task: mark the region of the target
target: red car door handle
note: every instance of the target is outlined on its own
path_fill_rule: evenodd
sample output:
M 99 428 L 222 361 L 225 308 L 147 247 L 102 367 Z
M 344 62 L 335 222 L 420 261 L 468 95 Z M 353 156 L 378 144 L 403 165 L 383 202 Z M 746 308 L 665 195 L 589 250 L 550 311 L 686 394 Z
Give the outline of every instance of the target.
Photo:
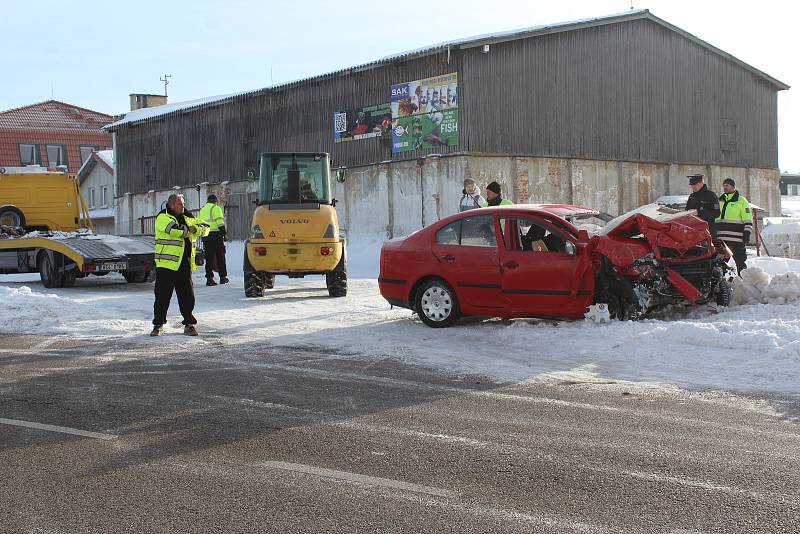
M 455 257 L 452 255 L 448 254 L 446 255 L 441 257 L 442 260 L 449 262 L 451 262 L 455 260 Z
M 515 269 L 519 267 L 518 263 L 512 260 L 511 260 L 501 264 L 505 267 L 509 269 Z

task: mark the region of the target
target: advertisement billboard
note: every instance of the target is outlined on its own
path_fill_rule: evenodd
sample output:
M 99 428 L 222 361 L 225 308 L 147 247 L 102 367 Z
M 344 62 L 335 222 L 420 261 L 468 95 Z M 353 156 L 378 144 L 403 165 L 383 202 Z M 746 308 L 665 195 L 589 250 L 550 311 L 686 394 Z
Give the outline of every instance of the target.
M 457 72 L 444 75 L 392 85 L 391 90 L 392 148 L 394 154 L 423 148 L 434 148 L 444 146 L 453 146 L 459 144 L 459 124 Z
M 334 142 L 336 143 L 388 135 L 391 127 L 391 112 L 390 103 L 371 106 L 338 112 L 334 112 L 333 122 L 334 126 Z

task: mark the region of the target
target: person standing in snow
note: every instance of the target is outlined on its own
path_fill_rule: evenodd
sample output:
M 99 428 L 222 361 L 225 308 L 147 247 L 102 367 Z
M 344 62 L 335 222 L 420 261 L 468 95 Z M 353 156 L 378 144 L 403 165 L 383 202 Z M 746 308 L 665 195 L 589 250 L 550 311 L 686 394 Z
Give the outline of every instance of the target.
M 693 192 L 690 194 L 684 210 L 696 210 L 698 217 L 707 222 L 712 236 L 716 237 L 715 221 L 720 214 L 720 204 L 716 194 L 709 190 L 704 183 L 702 173 L 688 176 L 690 186 Z
M 487 185 L 486 190 L 486 200 L 482 206 L 485 207 L 503 205 L 511 205 L 514 203 L 509 200 L 502 198 L 500 184 L 494 181 Z
M 731 249 L 738 273 L 747 268 L 746 263 L 747 255 L 746 246 L 750 239 L 753 225 L 753 218 L 748 200 L 736 190 L 735 180 L 728 178 L 723 181 L 723 193 L 719 198 L 721 205 L 721 214 L 716 220 L 716 231 L 719 238 Z
M 195 303 L 192 279 L 192 272 L 198 270 L 195 261 L 195 242 L 197 237 L 204 237 L 208 235 L 208 225 L 201 220 L 193 218 L 189 212 L 185 210 L 185 201 L 182 194 L 171 194 L 168 199 L 166 208 L 159 213 L 155 222 L 155 257 L 156 269 L 154 313 L 152 336 L 162 335 L 173 290 L 176 294 L 180 310 L 183 317 L 184 335 L 198 336 L 195 325 L 197 321 L 193 314 Z
M 205 254 L 205 270 L 207 282 L 206 286 L 215 286 L 214 275 L 215 269 L 219 274 L 221 285 L 229 282 L 227 275 L 224 239 L 226 235 L 226 229 L 223 211 L 219 204 L 218 198 L 214 193 L 208 196 L 207 202 L 200 210 L 197 217 L 207 223 L 210 231 L 207 237 L 203 237 L 203 246 Z
M 475 180 L 471 178 L 466 178 L 463 183 L 464 187 L 462 190 L 462 196 L 459 205 L 459 212 L 461 212 L 481 207 L 485 204 L 485 199 L 480 193 L 477 187 Z

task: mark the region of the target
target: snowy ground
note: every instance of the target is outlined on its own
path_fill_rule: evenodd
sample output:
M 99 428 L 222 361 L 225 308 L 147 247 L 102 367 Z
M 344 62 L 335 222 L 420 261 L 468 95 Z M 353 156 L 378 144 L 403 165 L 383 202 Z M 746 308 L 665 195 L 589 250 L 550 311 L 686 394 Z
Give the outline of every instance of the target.
M 746 277 L 734 290 L 739 304 L 715 313 L 704 308 L 676 314 L 668 320 L 600 324 L 584 321 L 559 323 L 529 320 L 504 321 L 498 320 L 470 321 L 448 329 L 429 329 L 406 309 L 391 309 L 379 294 L 377 283 L 379 239 L 353 238 L 349 246 L 350 290 L 346 299 L 329 299 L 322 276 L 298 281 L 280 277 L 264 299 L 246 299 L 243 294 L 241 272 L 242 243 L 228 244 L 231 285 L 206 288 L 201 273 L 196 274 L 197 315 L 201 337 L 192 339 L 181 335 L 177 303 L 173 300 L 166 337 L 150 338 L 153 296 L 152 285 L 125 284 L 119 275 L 79 280 L 74 289 L 45 290 L 34 275 L 0 275 L 0 333 L 25 333 L 136 339 L 144 347 L 175 343 L 185 346 L 208 343 L 203 334 L 229 345 L 245 344 L 256 340 L 280 346 L 307 345 L 376 358 L 387 357 L 459 373 L 477 373 L 508 381 L 568 379 L 621 380 L 640 382 L 645 388 L 670 386 L 800 394 L 800 261 L 765 258 L 752 259 Z

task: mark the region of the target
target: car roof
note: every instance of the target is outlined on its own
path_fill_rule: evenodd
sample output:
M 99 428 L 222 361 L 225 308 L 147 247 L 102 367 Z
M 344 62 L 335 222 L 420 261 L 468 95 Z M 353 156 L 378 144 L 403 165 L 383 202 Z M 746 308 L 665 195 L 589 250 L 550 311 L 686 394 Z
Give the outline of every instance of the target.
M 562 219 L 566 219 L 580 215 L 598 215 L 600 212 L 584 206 L 563 204 L 514 204 L 512 205 L 507 205 L 481 208 L 499 212 L 508 211 L 521 211 L 536 212 L 554 215 Z

